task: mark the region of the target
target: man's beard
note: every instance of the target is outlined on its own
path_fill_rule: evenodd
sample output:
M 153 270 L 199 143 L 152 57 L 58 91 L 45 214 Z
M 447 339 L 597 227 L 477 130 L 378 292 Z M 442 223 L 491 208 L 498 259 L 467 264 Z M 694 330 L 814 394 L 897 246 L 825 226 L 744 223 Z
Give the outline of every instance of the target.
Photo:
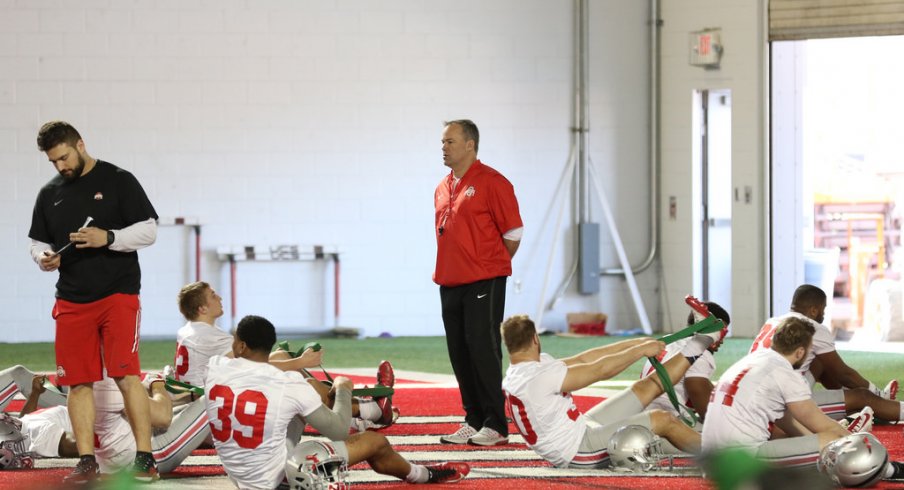
M 61 171 L 60 174 L 68 183 L 75 180 L 82 175 L 86 162 L 79 153 L 77 154 L 78 160 L 78 164 L 75 168 L 70 171 Z

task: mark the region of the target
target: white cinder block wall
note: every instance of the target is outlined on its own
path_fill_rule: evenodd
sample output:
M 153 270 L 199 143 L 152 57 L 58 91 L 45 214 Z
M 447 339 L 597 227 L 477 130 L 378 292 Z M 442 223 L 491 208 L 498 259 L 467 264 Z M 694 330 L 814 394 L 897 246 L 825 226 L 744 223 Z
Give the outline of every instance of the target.
M 366 334 L 437 335 L 442 333 L 437 289 L 431 280 L 435 249 L 432 221 L 432 190 L 445 172 L 440 156 L 441 120 L 472 117 L 482 129 L 481 158 L 507 175 L 517 188 L 527 229 L 514 269 L 520 288 L 510 281 L 507 313 L 535 313 L 567 274 L 573 257 L 570 227 L 562 231 L 559 252 L 554 254 L 547 295 L 540 294 L 553 240 L 554 213 L 545 231 L 539 230 L 567 156 L 572 118 L 573 2 L 566 0 L 474 0 L 461 2 L 317 0 L 2 0 L 0 20 L 0 163 L 4 174 L 0 221 L 0 311 L 4 312 L 0 341 L 12 342 L 53 339 L 51 311 L 55 274 L 41 273 L 26 254 L 32 205 L 37 191 L 55 172 L 33 143 L 38 126 L 49 119 L 67 119 L 81 130 L 90 153 L 135 172 L 162 216 L 194 216 L 203 223 L 203 276 L 224 295 L 228 313 L 228 271 L 215 260 L 214 250 L 221 245 L 329 244 L 342 249 L 342 325 L 362 327 Z M 592 1 L 591 40 L 591 155 L 608 191 L 631 261 L 640 263 L 648 248 L 647 99 L 648 8 L 646 2 Z M 255 313 L 270 317 L 278 326 L 321 325 L 331 322 L 330 269 L 322 264 L 240 265 L 238 316 Z M 171 336 L 182 321 L 173 303 L 177 288 L 194 277 L 189 251 L 190 233 L 180 228 L 162 228 L 157 244 L 142 252 L 144 335 Z M 615 329 L 638 326 L 623 279 L 605 278 L 601 295 L 585 297 L 570 292 L 544 319 L 544 326 L 562 329 L 567 311 L 596 310 L 608 312 Z M 659 275 L 655 267 L 637 278 L 653 323 L 659 316 Z M 606 233 L 600 261 L 607 266 L 618 266 Z M 755 62 L 733 44 L 731 55 L 754 67 Z M 755 141 L 749 141 L 748 160 L 755 160 Z M 677 172 L 671 155 L 667 179 Z M 602 222 L 597 205 L 592 218 Z M 685 290 L 676 282 L 669 291 Z
M 662 261 L 664 284 L 662 302 L 671 306 L 672 317 L 665 320 L 673 324 L 683 318 L 684 310 L 673 308 L 693 286 L 691 221 L 692 187 L 692 92 L 701 89 L 730 89 L 732 93 L 732 127 L 731 158 L 732 189 L 739 188 L 742 197 L 746 186 L 752 187 L 752 202 L 734 201 L 732 207 L 732 335 L 751 337 L 758 331 L 767 315 L 766 255 L 767 251 L 766 225 L 767 173 L 768 164 L 766 115 L 768 111 L 767 82 L 766 0 L 663 0 L 662 5 L 662 125 Z M 720 69 L 711 70 L 689 65 L 688 36 L 692 31 L 721 27 L 724 52 Z M 677 220 L 668 219 L 668 196 L 676 196 L 678 205 Z

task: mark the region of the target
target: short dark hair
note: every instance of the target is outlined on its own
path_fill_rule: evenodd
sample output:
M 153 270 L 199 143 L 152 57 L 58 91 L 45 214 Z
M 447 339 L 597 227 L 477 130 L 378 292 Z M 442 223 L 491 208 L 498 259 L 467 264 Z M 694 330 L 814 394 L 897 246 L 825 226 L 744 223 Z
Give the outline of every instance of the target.
M 37 138 L 37 144 L 40 151 L 46 152 L 62 143 L 66 143 L 70 146 L 75 147 L 78 141 L 82 139 L 79 133 L 73 126 L 66 122 L 62 121 L 51 121 L 44 124 L 40 129 Z
M 206 303 L 205 296 L 206 291 L 210 289 L 210 285 L 206 282 L 198 281 L 186 285 L 182 287 L 177 297 L 178 306 L 180 311 L 187 320 L 194 321 L 199 316 L 198 309 Z
M 711 314 L 712 314 L 723 322 L 726 328 L 730 323 L 730 317 L 727 311 L 722 307 L 718 304 L 714 302 L 703 302 L 708 308 Z M 693 312 L 688 314 L 687 321 L 687 325 L 691 325 L 697 322 Z
M 809 284 L 803 284 L 796 289 L 792 298 L 791 311 L 797 311 L 812 307 L 820 307 L 827 302 L 827 296 L 824 291 L 817 287 Z
M 458 120 L 445 121 L 443 126 L 457 125 L 461 128 L 465 138 L 465 141 L 472 140 L 474 141 L 474 150 L 476 154 L 479 146 L 479 131 L 475 123 L 468 119 L 460 119 Z
M 502 336 L 508 352 L 517 352 L 526 348 L 533 338 L 536 333 L 536 328 L 534 322 L 526 315 L 514 315 L 503 322 L 500 328 Z
M 251 350 L 269 354 L 276 342 L 275 327 L 270 321 L 262 317 L 254 315 L 247 315 L 241 319 L 236 328 L 235 335 L 237 339 L 245 343 Z
M 797 348 L 802 347 L 806 348 L 810 346 L 813 337 L 815 333 L 815 327 L 809 320 L 805 320 L 795 316 L 788 316 L 777 325 L 772 338 L 772 349 L 777 352 L 784 355 L 793 353 Z

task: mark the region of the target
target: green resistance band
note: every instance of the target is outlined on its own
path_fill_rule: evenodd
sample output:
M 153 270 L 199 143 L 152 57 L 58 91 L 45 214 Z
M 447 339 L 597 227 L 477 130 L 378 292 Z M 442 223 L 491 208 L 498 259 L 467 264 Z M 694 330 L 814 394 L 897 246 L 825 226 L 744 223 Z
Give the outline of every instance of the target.
M 666 369 L 659 360 L 654 357 L 647 358 L 655 370 L 670 401 L 678 413 L 681 420 L 690 427 L 694 427 L 698 419 L 695 411 L 679 403 L 673 385 Z M 667 344 L 689 337 L 697 333 L 703 334 L 717 332 L 724 328 L 724 324 L 721 320 L 710 314 L 708 317 L 685 328 L 679 331 L 660 338 L 659 340 Z
M 352 390 L 352 396 L 369 396 L 375 398 L 391 396 L 395 393 L 393 388 L 377 384 L 372 388 L 358 388 Z M 305 344 L 301 349 L 293 352 L 290 348 L 288 341 L 282 341 L 277 344 L 278 348 L 288 353 L 294 358 L 299 357 L 303 352 L 309 348 L 316 352 L 321 350 L 321 345 L 316 342 L 310 342 Z M 333 379 L 321 364 L 320 368 L 328 380 L 325 384 L 332 385 Z M 305 376 L 314 378 L 309 371 L 302 369 Z
M 177 380 L 171 377 L 166 377 L 165 382 L 165 387 L 168 392 L 175 394 L 179 394 L 190 393 L 195 396 L 199 397 L 203 397 L 205 393 L 204 388 L 195 386 L 191 384 Z

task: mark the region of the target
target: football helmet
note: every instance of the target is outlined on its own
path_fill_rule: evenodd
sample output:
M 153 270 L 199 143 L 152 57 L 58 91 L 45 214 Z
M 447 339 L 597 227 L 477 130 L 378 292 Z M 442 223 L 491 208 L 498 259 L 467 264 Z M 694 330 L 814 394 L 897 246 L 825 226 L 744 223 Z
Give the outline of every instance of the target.
M 337 453 L 334 446 L 329 441 L 315 440 L 311 440 L 300 443 L 296 446 L 288 458 L 285 469 L 290 490 L 347 490 L 349 486 L 346 481 L 347 471 L 347 463 L 344 457 Z
M 617 430 L 609 440 L 608 449 L 611 465 L 616 469 L 631 471 L 649 471 L 658 465 L 659 461 L 663 458 L 660 439 L 648 428 L 638 425 L 627 425 Z
M 34 462 L 32 456 L 26 452 L 27 448 L 27 444 L 24 437 L 21 432 L 21 421 L 5 413 L 0 413 L 0 470 L 11 469 L 32 468 Z
M 883 478 L 885 468 L 888 462 L 888 453 L 886 449 L 871 433 L 855 433 L 832 442 L 823 448 L 817 463 L 817 469 L 826 474 L 839 486 L 850 487 L 864 487 L 871 486 Z

